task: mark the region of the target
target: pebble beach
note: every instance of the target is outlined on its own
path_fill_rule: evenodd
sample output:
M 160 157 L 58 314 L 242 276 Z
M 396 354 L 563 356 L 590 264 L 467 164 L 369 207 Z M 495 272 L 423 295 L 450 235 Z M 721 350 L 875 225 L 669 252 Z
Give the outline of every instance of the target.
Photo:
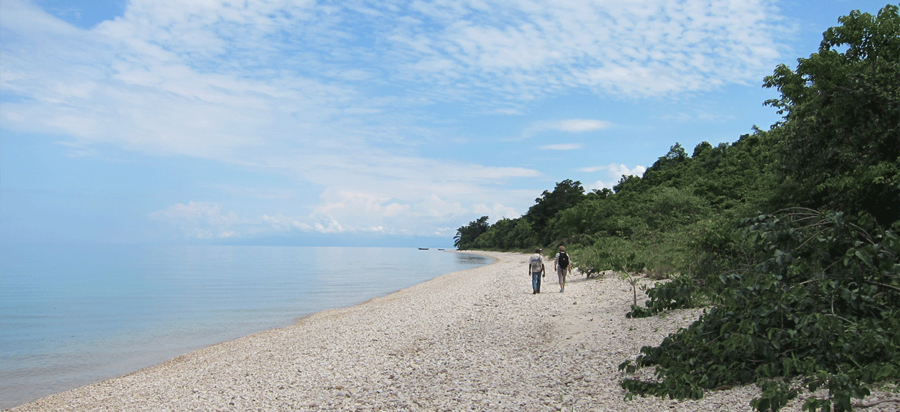
M 642 346 L 658 344 L 664 337 L 699 318 L 703 310 L 681 310 L 646 319 L 625 318 L 633 299 L 631 285 L 615 276 L 587 279 L 579 275 L 571 276 L 564 293 L 560 293 L 551 263 L 540 294 L 532 294 L 526 254 L 475 252 L 496 259 L 492 265 L 446 275 L 352 307 L 321 312 L 302 319 L 288 327 L 269 330 L 199 350 L 131 374 L 46 397 L 12 409 L 16 411 L 216 411 L 223 410 L 390 411 L 752 411 L 749 401 L 760 393 L 754 385 L 707 393 L 702 400 L 683 401 L 641 396 L 627 401 L 619 383 L 627 375 L 617 370 L 620 363 L 636 356 Z M 896 411 L 900 404 L 888 402 L 864 410 L 871 411 Z M 874 403 L 897 394 L 876 393 L 861 402 Z M 797 399 L 783 411 L 800 411 L 802 402 Z M 651 377 L 653 370 L 638 371 L 641 377 Z M 638 289 L 638 303 L 647 299 Z

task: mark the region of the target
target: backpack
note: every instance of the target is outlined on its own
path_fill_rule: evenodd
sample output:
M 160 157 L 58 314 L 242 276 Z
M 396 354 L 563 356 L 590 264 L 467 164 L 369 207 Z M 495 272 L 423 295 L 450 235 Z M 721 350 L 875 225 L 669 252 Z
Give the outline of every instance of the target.
M 566 252 L 560 252 L 559 255 L 558 259 L 558 263 L 559 267 L 564 269 L 568 267 L 570 262 L 569 263 L 569 258 Z

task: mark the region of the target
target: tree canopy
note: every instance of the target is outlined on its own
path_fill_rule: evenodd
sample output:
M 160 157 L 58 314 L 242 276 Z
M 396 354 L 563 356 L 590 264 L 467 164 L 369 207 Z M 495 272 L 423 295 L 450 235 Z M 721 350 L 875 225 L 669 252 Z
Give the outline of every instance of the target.
M 830 28 L 825 32 L 818 52 L 799 60 L 795 70 L 781 64 L 765 81 L 765 87 L 779 89 L 782 97 L 765 102 L 784 114 L 782 148 L 779 152 L 780 174 L 784 180 L 779 194 L 783 202 L 800 206 L 823 207 L 847 211 L 867 211 L 883 224 L 896 220 L 900 209 L 897 187 L 900 183 L 900 64 L 900 19 L 895 5 L 888 5 L 876 16 L 855 11 L 839 19 L 842 25 Z
M 454 246 L 460 249 L 470 249 L 478 237 L 489 230 L 490 226 L 488 222 L 489 216 L 483 216 L 478 219 L 469 223 L 469 224 L 458 229 L 457 233 L 454 238 Z

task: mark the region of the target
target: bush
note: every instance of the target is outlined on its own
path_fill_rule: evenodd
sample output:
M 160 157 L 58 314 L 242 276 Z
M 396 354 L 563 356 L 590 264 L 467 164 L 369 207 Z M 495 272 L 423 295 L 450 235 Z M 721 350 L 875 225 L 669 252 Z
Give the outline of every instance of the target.
M 673 278 L 671 281 L 659 284 L 647 292 L 651 300 L 645 301 L 645 307 L 640 307 L 636 305 L 632 306 L 631 311 L 625 315 L 629 318 L 637 318 L 648 317 L 667 310 L 685 308 L 694 308 L 697 300 L 695 294 L 697 289 L 692 278 L 682 275 Z
M 851 410 L 850 398 L 861 398 L 869 394 L 868 386 L 875 382 L 900 382 L 900 254 L 900 222 L 895 222 L 891 231 L 878 228 L 867 214 L 853 219 L 839 212 L 820 213 L 805 209 L 795 209 L 776 215 L 760 215 L 746 221 L 745 238 L 752 243 L 759 262 L 751 272 L 722 275 L 720 303 L 687 328 L 665 338 L 658 347 L 644 347 L 635 361 L 625 361 L 619 369 L 632 372 L 641 367 L 656 366 L 659 381 L 649 382 L 626 378 L 621 384 L 630 394 L 647 394 L 677 398 L 701 398 L 704 391 L 719 387 L 759 382 L 764 394 L 750 403 L 758 411 L 777 411 L 799 394 L 798 386 L 812 391 L 828 388 L 828 399 L 808 398 L 803 410 Z

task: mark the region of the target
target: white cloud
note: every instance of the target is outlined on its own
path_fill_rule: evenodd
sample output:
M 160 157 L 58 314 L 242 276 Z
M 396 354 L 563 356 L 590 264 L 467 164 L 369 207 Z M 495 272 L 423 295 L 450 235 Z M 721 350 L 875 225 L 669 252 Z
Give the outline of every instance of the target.
M 338 233 L 375 231 L 388 233 L 415 232 L 422 219 L 445 222 L 466 211 L 458 202 L 450 203 L 433 194 L 425 197 L 425 199 L 415 204 L 403 204 L 390 197 L 373 193 L 340 191 L 336 192 L 327 191 L 322 195 L 323 201 L 307 219 L 313 220 L 312 229 L 324 233 Z
M 511 207 L 506 206 L 502 204 L 496 203 L 489 206 L 486 204 L 477 204 L 473 206 L 472 212 L 479 215 L 484 216 L 484 215 L 489 216 L 489 222 L 493 224 L 503 218 L 514 219 L 520 217 L 521 215 L 518 211 Z
M 431 194 L 423 201 L 415 205 L 413 209 L 415 217 L 416 216 L 431 218 L 447 219 L 456 216 L 461 215 L 465 210 L 459 202 L 447 202 L 435 194 Z
M 580 149 L 583 146 L 580 144 L 574 144 L 571 143 L 567 144 L 558 144 L 544 145 L 539 147 L 540 149 L 545 150 L 549 150 L 564 151 Z
M 523 131 L 523 138 L 529 138 L 544 131 L 556 131 L 570 133 L 578 133 L 602 130 L 612 127 L 612 123 L 607 121 L 591 119 L 567 119 L 565 120 L 550 122 L 544 121 L 538 122 L 528 125 Z
M 164 210 L 153 212 L 149 215 L 153 218 L 163 220 L 190 220 L 207 219 L 216 222 L 227 223 L 233 221 L 235 217 L 233 213 L 229 213 L 225 215 L 221 214 L 221 209 L 219 205 L 211 203 L 190 201 L 186 204 L 175 204 Z
M 608 166 L 610 172 L 615 174 L 619 176 L 636 176 L 641 177 L 646 171 L 646 167 L 639 165 L 633 168 L 629 168 L 622 164 L 611 164 Z
M 597 120 L 585 119 L 572 119 L 559 122 L 559 130 L 569 132 L 582 132 L 600 130 L 609 128 L 612 124 L 610 122 Z
M 488 214 L 495 221 L 502 217 L 516 218 L 520 214 L 513 208 L 497 202 L 490 206 L 483 203 L 476 203 L 464 208 L 460 202 L 449 202 L 435 195 L 427 196 L 424 200 L 414 204 L 404 204 L 385 196 L 370 193 L 338 191 L 326 191 L 322 196 L 322 201 L 313 212 L 305 216 L 288 216 L 281 213 L 262 215 L 258 218 L 239 218 L 235 212 L 223 212 L 221 204 L 191 201 L 172 205 L 166 209 L 150 213 L 149 218 L 177 227 L 185 237 L 202 239 L 252 236 L 281 235 L 292 232 L 314 232 L 326 234 L 351 233 L 363 233 L 406 234 L 432 236 L 438 233 L 447 234 L 448 230 L 446 225 L 461 216 L 472 214 Z M 422 221 L 431 223 L 423 228 Z
M 431 79 L 431 84 L 451 84 L 451 80 L 466 78 L 475 86 L 511 92 L 510 98 L 532 98 L 561 89 L 587 86 L 600 93 L 610 93 L 641 97 L 664 95 L 715 88 L 728 83 L 742 83 L 756 79 L 767 71 L 778 54 L 775 38 L 775 11 L 770 1 L 652 0 L 621 2 L 579 0 L 559 2 L 471 0 L 416 8 L 418 18 L 407 24 L 398 24 L 392 39 L 406 51 L 397 58 L 408 62 L 409 76 Z M 415 65 L 417 61 L 439 59 L 445 63 L 431 72 Z M 420 24 L 425 19 L 437 24 Z
M 234 236 L 235 232 L 231 228 L 240 222 L 237 215 L 233 212 L 223 213 L 220 205 L 214 203 L 190 201 L 186 204 L 174 204 L 163 210 L 153 212 L 148 215 L 150 219 L 169 224 L 179 228 L 186 237 L 203 239 L 214 238 L 226 238 Z
M 589 172 L 594 172 L 602 170 L 605 170 L 609 169 L 609 166 L 594 166 L 590 167 L 587 167 L 578 169 L 579 171 L 586 172 L 591 173 Z
M 365 143 L 379 138 L 381 125 L 395 124 L 397 109 L 435 99 L 468 100 L 486 106 L 485 111 L 517 113 L 514 102 L 587 85 L 599 93 L 620 93 L 647 96 L 708 89 L 722 84 L 756 81 L 777 56 L 770 7 L 765 0 L 750 1 L 652 0 L 613 3 L 597 1 L 542 2 L 486 0 L 428 4 L 417 2 L 406 8 L 389 1 L 380 4 L 278 1 L 200 2 L 137 0 L 130 2 L 123 16 L 88 30 L 76 29 L 19 0 L 4 1 L 4 27 L 22 35 L 23 43 L 4 42 L 4 91 L 37 99 L 5 104 L 3 118 L 11 128 L 70 135 L 86 143 L 109 142 L 153 153 L 177 154 L 245 163 L 247 151 L 271 150 L 289 142 L 306 151 L 321 149 L 323 139 L 338 140 L 332 144 L 368 149 Z M 535 128 L 578 133 L 609 128 L 608 121 L 572 119 Z M 401 95 L 385 96 L 363 92 L 359 82 L 403 85 Z M 392 132 L 392 140 L 413 138 Z M 23 53 L 27 48 L 43 53 Z
M 589 173 L 593 173 L 601 171 L 606 171 L 607 179 L 598 180 L 586 186 L 588 190 L 593 190 L 605 188 L 611 188 L 616 185 L 622 176 L 636 176 L 641 177 L 646 171 L 646 167 L 640 165 L 630 168 L 623 164 L 611 164 L 603 166 L 595 166 L 580 168 L 579 171 Z
M 539 170 L 430 158 L 408 149 L 440 136 L 433 117 L 418 112 L 441 102 L 462 102 L 480 113 L 521 114 L 523 102 L 575 91 L 640 98 L 676 95 L 758 80 L 778 56 L 770 0 L 648 0 L 625 2 L 594 1 L 470 0 L 428 2 L 304 1 L 278 0 L 218 1 L 132 0 L 121 17 L 87 30 L 75 28 L 20 0 L 4 0 L 0 5 L 3 32 L 0 89 L 4 95 L 0 120 L 8 131 L 58 135 L 74 154 L 91 157 L 93 148 L 111 146 L 157 156 L 187 156 L 233 165 L 250 172 L 276 176 L 324 190 L 318 204 L 293 216 L 262 212 L 246 221 L 212 203 L 190 202 L 152 213 L 151 218 L 192 228 L 194 237 L 238 236 L 255 231 L 317 230 L 322 232 L 373 231 L 415 231 L 422 217 L 431 217 L 426 231 L 477 210 L 489 210 L 492 216 L 517 214 L 507 199 L 534 199 L 498 186 L 512 180 L 544 176 Z M 527 126 L 525 137 L 544 131 L 583 133 L 610 129 L 611 122 L 595 119 L 566 119 Z M 274 188 L 246 189 L 221 187 L 225 192 L 270 200 L 290 199 L 295 193 Z M 609 174 L 643 174 L 643 167 L 606 166 Z M 545 150 L 575 150 L 580 144 L 566 143 L 542 146 Z

